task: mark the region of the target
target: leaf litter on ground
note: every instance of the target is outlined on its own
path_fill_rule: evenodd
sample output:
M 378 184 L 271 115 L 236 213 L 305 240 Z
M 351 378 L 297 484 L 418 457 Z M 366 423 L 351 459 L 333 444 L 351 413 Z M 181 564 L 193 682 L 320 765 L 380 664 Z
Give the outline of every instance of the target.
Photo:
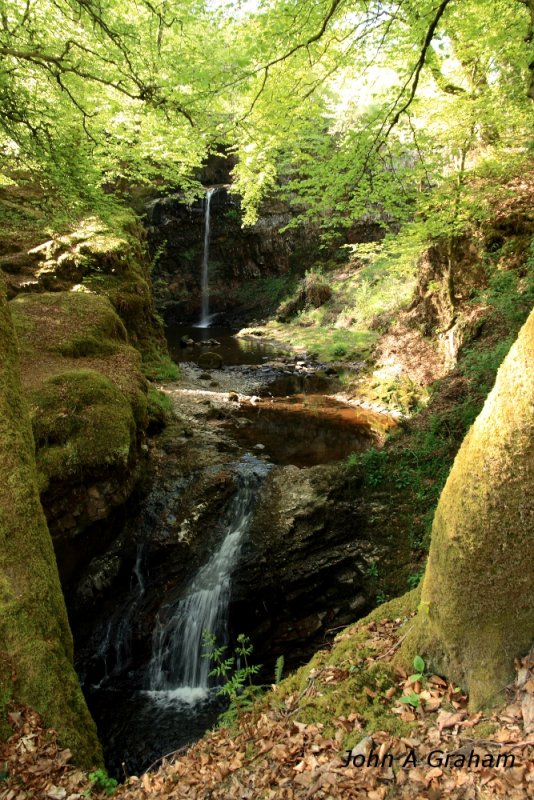
M 165 758 L 156 770 L 129 778 L 113 795 L 119 800 L 311 800 L 389 800 L 396 797 L 400 800 L 474 800 L 506 797 L 516 800 L 534 797 L 534 651 L 516 665 L 517 679 L 506 691 L 506 702 L 498 711 L 470 713 L 465 694 L 442 677 L 433 674 L 417 681 L 395 666 L 396 683 L 379 697 L 389 713 L 410 725 L 410 736 L 399 736 L 384 730 L 369 730 L 357 708 L 351 713 L 332 717 L 333 734 L 326 735 L 324 723 L 298 719 L 306 700 L 327 688 L 333 692 L 350 678 L 350 670 L 331 665 L 309 671 L 305 689 L 280 699 L 278 685 L 261 703 L 240 716 L 237 727 L 214 729 L 186 750 Z M 85 773 L 71 763 L 71 752 L 60 748 L 54 731 L 45 729 L 38 714 L 23 707 L 14 706 L 9 716 L 14 735 L 0 747 L 0 800 L 75 800 L 103 797 Z M 363 663 L 390 662 L 403 638 L 399 629 L 404 620 L 385 619 L 367 624 Z M 351 758 L 359 763 L 377 755 L 379 766 L 344 766 L 348 758 L 342 742 L 346 733 L 356 733 L 358 741 L 351 749 Z M 514 765 L 484 766 L 484 756 L 492 755 L 494 763 L 499 753 L 512 753 Z M 418 707 L 411 707 L 400 701 L 408 692 L 419 695 Z M 446 762 L 427 758 L 433 750 L 451 754 Z M 470 765 L 458 766 L 472 752 L 480 757 Z M 337 642 L 349 639 L 356 627 L 339 634 Z M 369 698 L 375 700 L 377 692 L 369 686 Z

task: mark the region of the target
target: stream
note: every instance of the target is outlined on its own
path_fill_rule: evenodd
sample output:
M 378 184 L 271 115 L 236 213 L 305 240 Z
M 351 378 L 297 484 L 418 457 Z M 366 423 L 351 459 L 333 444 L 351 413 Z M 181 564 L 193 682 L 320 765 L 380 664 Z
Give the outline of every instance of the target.
M 228 366 L 249 365 L 258 365 L 276 356 L 287 354 L 287 349 L 255 338 L 236 337 L 229 328 L 215 322 L 208 327 L 204 327 L 199 324 L 191 325 L 185 325 L 178 323 L 172 323 L 167 326 L 166 334 L 170 353 L 174 361 L 178 363 L 186 363 L 195 362 L 200 354 L 207 350 L 217 352 L 222 358 L 224 364 Z M 193 343 L 185 347 L 183 342 L 184 338 Z M 216 344 L 211 344 L 215 340 Z
M 393 422 L 389 417 L 344 401 L 331 393 L 339 388 L 335 371 L 264 340 L 237 338 L 211 314 L 209 289 L 210 205 L 216 186 L 205 193 L 201 271 L 201 313 L 197 323 L 168 325 L 167 336 L 171 355 L 181 366 L 181 380 L 160 387 L 172 402 L 176 418 L 150 445 L 150 483 L 137 509 L 132 509 L 115 532 L 113 558 L 121 560 L 115 581 L 88 614 L 84 611 L 76 629 L 77 668 L 104 747 L 108 771 L 119 779 L 149 769 L 165 755 L 198 739 L 215 721 L 225 706 L 205 650 L 204 633 L 209 631 L 230 657 L 238 634 L 255 635 L 254 654 L 262 652 L 265 682 L 271 682 L 276 655 L 306 657 L 326 637 L 329 624 L 348 623 L 367 603 L 362 578 L 377 549 L 372 542 L 359 541 L 353 534 L 354 514 L 352 498 L 343 499 L 342 480 L 336 490 L 335 465 L 352 453 L 379 444 Z M 223 366 L 208 370 L 198 367 L 199 356 L 207 351 L 217 354 Z M 288 539 L 285 523 L 305 528 Z M 330 511 L 328 494 L 337 495 Z M 97 563 L 107 569 L 105 556 Z
M 282 364 L 276 351 L 272 362 L 264 364 L 265 344 L 257 353 L 257 365 L 241 364 L 210 371 L 209 378 L 192 362 L 183 362 L 181 382 L 162 387 L 172 400 L 179 417 L 178 434 L 171 430 L 154 457 L 157 467 L 152 487 L 137 513 L 126 525 L 131 555 L 129 574 L 107 603 L 79 661 L 84 662 L 84 687 L 104 745 L 108 770 L 119 778 L 146 770 L 162 756 L 197 739 L 213 724 L 225 706 L 210 672 L 213 666 L 203 655 L 203 631 L 213 632 L 219 645 L 230 644 L 242 630 L 234 619 L 233 630 L 228 622 L 233 580 L 268 473 L 288 465 L 303 468 L 334 462 L 375 443 L 392 422 L 382 415 L 350 406 L 316 390 L 323 380 L 316 365 L 294 360 Z M 187 427 L 187 436 L 179 435 L 180 425 Z

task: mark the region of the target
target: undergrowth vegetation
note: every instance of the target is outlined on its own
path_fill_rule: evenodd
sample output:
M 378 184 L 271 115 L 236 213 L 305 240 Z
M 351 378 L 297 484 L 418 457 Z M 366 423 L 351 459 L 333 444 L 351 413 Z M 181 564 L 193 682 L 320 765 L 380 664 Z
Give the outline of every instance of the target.
M 204 651 L 202 656 L 210 661 L 213 665 L 209 675 L 220 680 L 218 694 L 229 699 L 229 707 L 219 716 L 219 724 L 224 727 L 235 723 L 240 712 L 251 706 L 254 700 L 258 698 L 264 691 L 265 687 L 254 683 L 252 678 L 260 672 L 261 665 L 251 663 L 249 659 L 253 651 L 253 647 L 248 636 L 244 634 L 239 634 L 236 639 L 234 652 L 229 654 L 226 645 L 218 645 L 215 635 L 209 631 L 204 631 L 203 638 Z
M 275 691 L 266 696 L 264 703 L 278 706 L 283 712 L 298 700 L 299 709 L 298 720 L 302 723 L 321 723 L 324 737 L 330 736 L 339 742 L 340 750 L 350 749 L 359 742 L 366 731 L 383 730 L 395 735 L 410 736 L 411 725 L 391 713 L 387 702 L 395 692 L 395 674 L 390 664 L 374 660 L 375 651 L 369 644 L 369 628 L 374 629 L 377 621 L 388 617 L 408 619 L 417 605 L 417 590 L 374 611 L 364 619 L 344 631 L 337 636 L 331 649 L 318 651 L 310 662 L 286 678 Z M 340 736 L 338 719 L 350 719 L 357 707 L 360 723 L 357 730 L 352 731 L 349 725 Z M 312 691 L 315 684 L 320 685 L 320 691 Z
M 415 286 L 417 261 L 422 246 L 420 229 L 408 226 L 401 234 L 388 236 L 382 241 L 347 246 L 347 257 L 342 265 L 335 260 L 315 264 L 300 281 L 288 279 L 277 310 L 276 318 L 261 328 L 246 329 L 247 333 L 259 333 L 293 345 L 323 360 L 346 362 L 368 360 L 381 332 L 392 317 L 409 303 Z M 279 294 L 285 283 L 280 279 L 271 279 L 268 285 L 275 285 Z
M 534 238 L 521 258 L 518 269 L 503 270 L 498 268 L 498 262 L 492 254 L 486 258 L 487 286 L 477 291 L 467 305 L 482 304 L 486 310 L 480 333 L 460 352 L 456 368 L 444 378 L 435 382 L 429 389 L 429 406 L 410 420 L 404 420 L 391 435 L 384 449 L 372 448 L 362 453 L 352 453 L 346 461 L 349 472 L 359 472 L 368 490 L 402 495 L 405 501 L 411 505 L 413 522 L 409 534 L 415 562 L 426 553 L 429 545 L 430 531 L 435 508 L 461 442 L 480 411 L 487 395 L 493 386 L 497 372 L 534 304 Z M 422 573 L 416 569 L 408 579 L 409 586 L 417 585 Z

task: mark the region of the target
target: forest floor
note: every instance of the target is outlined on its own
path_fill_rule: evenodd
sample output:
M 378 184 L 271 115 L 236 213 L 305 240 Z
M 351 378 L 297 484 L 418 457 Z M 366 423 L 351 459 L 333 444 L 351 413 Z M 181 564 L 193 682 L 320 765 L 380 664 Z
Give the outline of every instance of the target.
M 10 716 L 14 736 L 0 748 L 0 800 L 79 800 L 113 795 L 122 800 L 219 800 L 309 800 L 363 799 L 436 800 L 443 798 L 469 800 L 505 797 L 520 800 L 534 796 L 534 652 L 517 667 L 516 682 L 504 690 L 501 707 L 494 711 L 470 712 L 466 695 L 442 678 L 428 673 L 410 676 L 395 663 L 395 655 L 410 625 L 416 602 L 413 592 L 409 602 L 393 601 L 339 634 L 329 650 L 322 651 L 302 670 L 268 691 L 252 708 L 243 712 L 233 727 L 215 729 L 191 747 L 168 756 L 150 772 L 129 778 L 117 789 L 102 771 L 87 773 L 71 764 L 71 753 L 58 745 L 54 731 L 44 729 L 37 713 L 15 706 Z

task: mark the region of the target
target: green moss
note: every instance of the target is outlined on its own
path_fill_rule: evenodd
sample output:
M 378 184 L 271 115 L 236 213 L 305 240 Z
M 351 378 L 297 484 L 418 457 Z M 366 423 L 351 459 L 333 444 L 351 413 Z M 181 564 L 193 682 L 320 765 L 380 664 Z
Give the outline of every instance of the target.
M 410 725 L 401 721 L 397 715 L 391 713 L 391 701 L 386 699 L 385 691 L 395 684 L 395 676 L 391 666 L 383 662 L 372 662 L 375 652 L 369 644 L 368 623 L 386 619 L 408 618 L 417 608 L 420 591 L 415 590 L 380 606 L 363 619 L 340 633 L 336 638 L 330 651 L 318 651 L 310 662 L 280 683 L 275 691 L 268 694 L 261 702 L 276 706 L 284 706 L 289 697 L 300 697 L 297 721 L 309 723 L 322 723 L 324 736 L 334 736 L 337 728 L 335 719 L 357 713 L 363 720 L 366 734 L 377 730 L 384 730 L 399 736 L 409 735 Z M 341 678 L 330 682 L 321 681 L 322 670 L 333 668 L 343 671 Z M 342 744 L 345 749 L 351 747 L 362 737 L 362 731 L 344 736 Z M 369 696 L 369 690 L 376 693 L 375 697 Z M 313 682 L 313 692 L 307 691 Z
M 142 244 L 139 224 L 134 217 L 124 215 L 113 220 L 111 228 L 122 232 L 119 237 L 111 233 L 109 229 L 103 230 L 80 245 L 81 251 L 88 255 L 92 266 L 83 279 L 83 285 L 98 294 L 105 295 L 110 301 L 125 325 L 131 340 L 144 355 L 153 349 L 166 353 L 166 345 L 161 321 L 154 311 L 152 287 L 150 279 L 150 267 L 147 255 Z
M 179 380 L 181 375 L 179 366 L 166 354 L 159 351 L 151 351 L 143 360 L 143 373 L 148 380 L 155 381 L 174 381 Z
M 42 220 L 37 229 L 25 227 L 16 232 L 17 243 L 22 236 L 28 249 L 48 236 L 49 241 L 41 254 L 46 261 L 36 266 L 37 277 L 43 277 L 43 285 L 49 286 L 55 275 L 59 286 L 72 286 L 73 290 L 46 294 L 19 295 L 12 306 L 23 348 L 29 343 L 29 350 L 37 351 L 45 341 L 49 350 L 70 358 L 97 358 L 112 355 L 117 351 L 116 342 L 129 340 L 144 356 L 152 352 L 168 353 L 162 325 L 154 310 L 149 261 L 143 239 L 143 229 L 134 213 L 106 196 L 106 202 L 90 216 L 73 217 L 72 210 L 67 219 L 59 219 L 52 215 L 45 225 Z M 30 317 L 40 311 L 41 315 L 35 328 L 40 336 L 32 341 Z M 21 207 L 18 222 L 24 221 Z M 19 304 L 25 305 L 19 315 Z
M 379 335 L 372 331 L 343 328 L 335 328 L 310 319 L 306 321 L 301 318 L 300 322 L 288 324 L 272 321 L 260 328 L 243 329 L 240 333 L 244 335 L 254 335 L 258 333 L 267 338 L 300 349 L 325 361 L 337 360 L 348 361 L 368 359 Z
M 479 739 L 489 739 L 495 732 L 498 728 L 498 724 L 487 721 L 479 723 L 472 728 L 472 737 Z
M 409 734 L 410 726 L 400 720 L 398 716 L 391 713 L 391 702 L 385 699 L 385 691 L 395 684 L 395 677 L 392 669 L 383 664 L 364 665 L 363 661 L 358 661 L 360 654 L 357 650 L 353 654 L 352 672 L 346 679 L 339 682 L 323 683 L 318 679 L 315 684 L 316 691 L 313 697 L 301 702 L 297 720 L 307 723 L 320 723 L 324 725 L 323 733 L 326 737 L 335 736 L 336 720 L 340 717 L 347 717 L 355 712 L 363 719 L 365 733 L 371 733 L 376 730 L 384 730 L 401 736 Z M 337 654 L 332 659 L 328 658 L 326 665 L 342 667 L 338 661 Z M 346 747 L 350 747 L 350 736 L 343 740 Z M 376 693 L 376 697 L 370 697 L 369 692 Z
M 433 522 L 431 547 L 422 590 L 422 608 L 413 631 L 402 647 L 407 663 L 415 653 L 423 655 L 433 670 L 446 675 L 468 691 L 473 709 L 498 702 L 503 689 L 513 676 L 514 658 L 526 654 L 534 638 L 534 540 L 532 536 L 532 513 L 531 490 L 534 478 L 534 311 L 530 316 L 499 370 L 495 384 L 481 411 L 463 442 L 441 495 Z
M 136 350 L 127 344 L 127 334 L 124 326 L 107 298 L 85 293 L 61 292 L 18 298 L 11 303 L 21 344 L 23 376 L 31 405 L 33 427 L 38 450 L 37 457 L 41 490 L 47 489 L 51 482 L 72 479 L 85 480 L 100 470 L 129 467 L 138 442 L 148 423 L 146 383 L 140 371 L 141 359 Z M 79 369 L 79 362 L 86 360 L 89 369 Z
M 9 656 L 2 652 L 0 655 L 0 741 L 4 741 L 11 736 L 12 731 L 6 716 L 6 710 L 13 698 L 14 692 L 13 669 L 13 665 Z
M 103 762 L 94 724 L 87 709 L 72 663 L 72 640 L 51 541 L 39 500 L 34 455 L 34 445 L 27 408 L 22 401 L 14 332 L 5 297 L 5 291 L 0 279 L 0 700 L 3 705 L 11 697 L 33 707 L 43 715 L 46 724 L 56 729 L 63 744 L 71 748 L 78 761 L 88 766 Z M 5 719 L 5 705 L 0 707 L 0 719 Z M 6 733 L 5 723 L 0 730 Z
M 87 477 L 89 473 L 105 465 L 123 468 L 127 466 L 135 440 L 136 425 L 132 405 L 121 391 L 116 388 L 110 380 L 94 370 L 73 370 L 49 379 L 30 395 L 32 420 L 38 452 L 37 463 L 47 481 Z
M 323 264 L 311 269 L 299 283 L 287 281 L 286 291 L 278 310 L 278 322 L 272 321 L 261 328 L 262 334 L 279 341 L 301 348 L 323 360 L 368 360 L 379 337 L 377 332 L 396 314 L 410 302 L 416 280 L 416 268 L 422 245 L 421 233 L 407 226 L 400 233 L 381 242 L 363 243 L 352 246 L 349 261 L 341 267 L 335 262 L 332 269 Z
M 117 352 L 118 348 L 117 344 L 105 339 L 99 339 L 93 335 L 76 336 L 70 341 L 63 344 L 58 347 L 58 351 L 62 355 L 77 358 L 96 356 L 103 356 L 112 355 Z
M 152 347 L 167 351 L 161 323 L 154 311 L 149 261 L 143 239 L 142 228 L 134 213 L 111 202 L 108 208 L 102 208 L 100 216 L 93 215 L 81 218 L 74 224 L 70 219 L 70 229 L 59 236 L 57 231 L 50 231 L 50 242 L 46 255 L 46 261 L 40 273 L 43 278 L 56 276 L 62 285 L 72 285 L 83 290 L 77 294 L 90 292 L 92 297 L 99 295 L 109 300 L 126 327 L 131 342 L 143 352 Z M 86 343 L 81 343 L 81 353 L 64 349 L 66 355 L 92 355 L 97 353 Z
M 160 429 L 164 427 L 172 417 L 173 411 L 173 407 L 172 400 L 165 394 L 154 387 L 150 386 L 148 392 L 148 409 L 149 425 L 153 428 Z
M 45 350 L 67 357 L 83 357 L 112 355 L 127 342 L 127 331 L 107 298 L 81 292 L 56 292 L 50 293 L 19 296 L 10 304 L 23 355 L 33 356 Z

